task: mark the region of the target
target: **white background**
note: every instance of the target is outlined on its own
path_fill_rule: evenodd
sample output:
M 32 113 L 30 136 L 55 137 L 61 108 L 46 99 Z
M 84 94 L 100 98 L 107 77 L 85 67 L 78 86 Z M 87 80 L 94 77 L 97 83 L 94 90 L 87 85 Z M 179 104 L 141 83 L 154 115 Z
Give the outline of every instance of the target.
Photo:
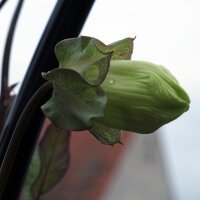
M 96 37 L 106 43 L 110 43 L 123 38 L 136 36 L 133 59 L 149 61 L 166 66 L 177 78 L 182 86 L 188 93 L 191 99 L 191 106 L 190 110 L 178 119 L 162 128 L 160 137 L 166 159 L 165 162 L 169 171 L 172 185 L 174 189 L 176 200 L 200 200 L 200 194 L 199 188 L 200 182 L 200 118 L 199 120 L 200 107 L 199 103 L 200 97 L 200 80 L 199 76 L 200 72 L 200 1 L 196 0 L 127 0 L 120 1 L 111 0 L 97 0 L 81 34 Z M 17 30 L 12 53 L 10 82 L 20 82 L 25 72 L 42 31 L 56 0 L 33 0 L 26 0 L 20 19 Z M 13 9 L 15 5 L 14 1 L 9 1 L 0 13 L 0 59 L 2 56 L 2 49 Z

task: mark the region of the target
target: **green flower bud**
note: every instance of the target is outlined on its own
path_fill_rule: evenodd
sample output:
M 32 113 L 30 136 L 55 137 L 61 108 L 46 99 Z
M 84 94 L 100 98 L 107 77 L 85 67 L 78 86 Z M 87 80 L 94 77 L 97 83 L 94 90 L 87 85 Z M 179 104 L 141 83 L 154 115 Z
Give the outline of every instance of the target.
M 111 61 L 110 68 L 105 80 L 101 86 L 106 93 L 108 98 L 105 110 L 104 117 L 92 119 L 97 122 L 99 122 L 109 127 L 117 128 L 121 130 L 133 131 L 140 133 L 149 133 L 153 132 L 163 125 L 175 119 L 188 110 L 190 101 L 188 96 L 171 73 L 161 66 L 146 62 L 140 61 L 120 60 L 115 61 Z

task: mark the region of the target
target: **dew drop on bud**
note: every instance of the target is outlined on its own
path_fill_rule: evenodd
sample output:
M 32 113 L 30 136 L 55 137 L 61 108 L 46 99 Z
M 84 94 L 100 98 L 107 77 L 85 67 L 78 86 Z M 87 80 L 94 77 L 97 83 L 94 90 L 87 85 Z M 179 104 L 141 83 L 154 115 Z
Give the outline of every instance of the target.
M 112 78 L 108 80 L 109 85 L 110 84 L 114 84 L 115 83 L 115 79 L 113 78 Z

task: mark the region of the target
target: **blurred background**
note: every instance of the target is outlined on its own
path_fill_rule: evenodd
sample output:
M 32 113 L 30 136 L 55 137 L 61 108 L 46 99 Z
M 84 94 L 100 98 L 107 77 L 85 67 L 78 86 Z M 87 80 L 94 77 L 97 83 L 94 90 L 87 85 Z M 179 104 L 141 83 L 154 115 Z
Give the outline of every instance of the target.
M 112 154 L 116 156 L 120 155 L 118 160 L 112 170 L 112 174 L 107 181 L 106 187 L 101 192 L 101 200 L 123 199 L 127 200 L 135 199 L 140 200 L 151 199 L 158 200 L 162 199 L 187 200 L 200 200 L 200 194 L 199 188 L 200 182 L 200 158 L 199 154 L 200 150 L 200 130 L 198 122 L 200 109 L 199 98 L 200 100 L 200 59 L 199 55 L 200 41 L 199 37 L 200 33 L 200 2 L 197 0 L 129 0 L 118 1 L 112 0 L 96 0 L 91 12 L 82 31 L 81 35 L 86 35 L 95 37 L 108 44 L 126 37 L 136 37 L 134 51 L 132 59 L 148 61 L 165 66 L 175 75 L 182 86 L 187 92 L 191 99 L 191 106 L 189 111 L 173 122 L 162 127 L 158 132 L 148 136 L 135 134 L 127 136 L 125 145 L 120 150 L 120 154 Z M 12 52 L 10 76 L 10 83 L 19 83 L 18 88 L 14 91 L 17 93 L 30 61 L 35 49 L 56 1 L 52 0 L 34 1 L 26 0 L 19 21 L 15 37 Z M 9 1 L 0 12 L 0 61 L 2 57 L 5 39 L 16 2 Z

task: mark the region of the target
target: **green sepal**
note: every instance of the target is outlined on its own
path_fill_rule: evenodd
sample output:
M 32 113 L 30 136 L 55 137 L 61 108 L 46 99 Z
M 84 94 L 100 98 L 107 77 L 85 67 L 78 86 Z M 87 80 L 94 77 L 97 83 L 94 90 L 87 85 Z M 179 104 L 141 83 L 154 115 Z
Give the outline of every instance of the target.
M 113 52 L 111 60 L 130 60 L 133 52 L 133 48 L 134 46 L 133 42 L 135 38 L 126 38 L 115 42 L 108 45 L 106 45 L 102 42 L 96 39 L 96 41 L 95 39 L 96 45 L 101 51 L 106 52 Z
M 118 143 L 122 144 L 121 139 L 121 133 L 122 131 L 118 129 L 114 128 L 111 128 L 104 125 L 100 123 L 96 122 L 92 124 L 94 125 L 90 130 L 89 128 L 89 132 L 93 135 L 102 143 L 108 145 L 112 145 L 113 147 L 113 145 Z
M 49 100 L 41 107 L 46 116 L 49 118 L 56 127 L 63 129 L 67 131 L 76 130 L 84 130 L 88 129 L 92 127 L 91 119 L 94 117 L 100 117 L 104 115 L 104 109 L 107 101 L 107 97 L 101 88 L 92 86 L 85 81 L 80 74 L 73 70 L 61 68 L 57 68 L 47 73 L 42 74 L 44 78 L 48 80 L 53 82 L 53 88 L 54 86 L 53 94 L 50 100 Z
M 55 53 L 59 63 L 59 68 L 72 69 L 78 72 L 89 84 L 94 85 L 96 86 L 101 84 L 105 78 L 109 68 L 111 56 L 112 56 L 112 51 L 101 51 L 96 45 L 96 41 L 97 39 L 91 37 L 81 36 L 82 37 L 67 39 L 62 41 L 58 43 L 55 47 Z M 95 70 L 96 72 L 96 76 L 91 79 L 87 77 L 87 73 L 91 70 Z

